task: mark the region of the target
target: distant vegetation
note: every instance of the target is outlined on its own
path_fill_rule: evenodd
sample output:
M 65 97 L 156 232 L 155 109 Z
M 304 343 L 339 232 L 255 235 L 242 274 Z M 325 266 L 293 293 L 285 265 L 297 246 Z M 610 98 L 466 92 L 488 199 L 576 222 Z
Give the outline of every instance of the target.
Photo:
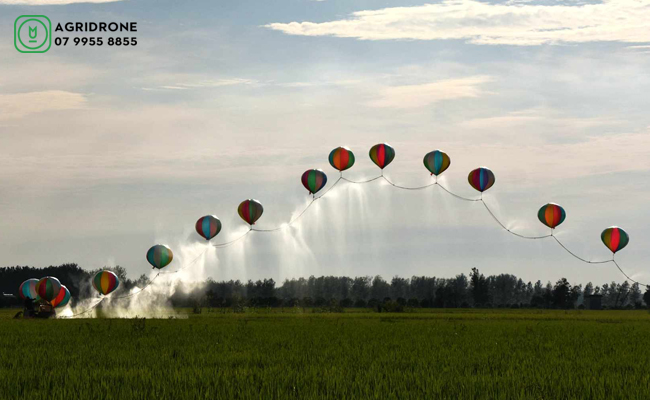
M 650 303 L 650 292 L 642 293 L 638 284 L 610 282 L 596 287 L 591 282 L 584 285 L 573 285 L 563 277 L 554 283 L 526 282 L 510 274 L 484 276 L 475 267 L 468 276 L 461 274 L 453 278 L 443 278 L 420 276 L 409 278 L 394 277 L 388 282 L 380 276 L 345 277 L 325 276 L 285 280 L 279 288 L 273 279 L 243 282 L 206 280 L 203 285 L 189 287 L 179 283 L 172 298 L 172 305 L 180 307 L 316 307 L 336 309 L 345 308 L 371 308 L 381 311 L 402 311 L 406 308 L 544 308 L 569 309 L 583 307 L 585 297 L 594 294 L 602 294 L 602 306 L 610 309 L 641 308 Z M 0 291 L 16 295 L 19 286 L 25 279 L 50 275 L 55 276 L 71 291 L 73 300 L 91 295 L 91 277 L 99 270 L 87 271 L 72 263 L 40 269 L 27 267 L 14 267 L 0 268 Z M 147 285 L 148 279 L 144 274 L 137 280 L 129 279 L 124 268 L 118 266 L 110 269 L 118 275 L 121 282 L 119 291 Z M 20 302 L 5 298 L 0 305 L 16 305 Z

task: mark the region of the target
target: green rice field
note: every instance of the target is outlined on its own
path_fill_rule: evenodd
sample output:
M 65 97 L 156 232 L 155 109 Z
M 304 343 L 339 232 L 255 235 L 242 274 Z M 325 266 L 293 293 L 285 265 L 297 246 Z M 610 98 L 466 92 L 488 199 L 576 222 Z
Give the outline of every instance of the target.
M 650 399 L 650 314 L 646 311 L 464 310 L 418 310 L 412 313 L 386 314 L 363 310 L 340 313 L 316 313 L 304 309 L 254 310 L 238 313 L 204 310 L 201 314 L 179 309 L 179 319 L 143 319 L 12 320 L 17 310 L 0 310 L 0 398 L 7 399 L 241 399 Z

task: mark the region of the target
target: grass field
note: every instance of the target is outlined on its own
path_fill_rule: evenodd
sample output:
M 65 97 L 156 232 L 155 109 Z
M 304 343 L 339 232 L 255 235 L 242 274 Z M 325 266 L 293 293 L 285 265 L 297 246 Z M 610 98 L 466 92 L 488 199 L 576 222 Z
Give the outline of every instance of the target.
M 236 398 L 409 399 L 424 398 L 477 399 L 650 399 L 650 314 L 646 311 L 424 310 L 416 313 L 384 314 L 365 312 L 322 314 L 292 310 L 238 314 L 203 311 L 200 315 L 188 314 L 186 318 L 159 320 L 96 319 L 74 320 L 11 320 L 16 310 L 2 310 L 0 314 L 0 399 L 117 399 L 148 398 L 157 399 Z

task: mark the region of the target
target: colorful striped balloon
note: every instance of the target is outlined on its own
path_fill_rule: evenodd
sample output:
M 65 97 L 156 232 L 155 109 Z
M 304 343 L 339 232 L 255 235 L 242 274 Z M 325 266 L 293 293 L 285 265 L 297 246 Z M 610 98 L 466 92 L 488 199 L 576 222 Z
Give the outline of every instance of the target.
M 221 231 L 222 227 L 221 221 L 214 215 L 206 215 L 208 216 L 201 217 L 196 223 L 195 227 L 198 234 L 207 240 L 209 240 L 213 238 Z
M 538 217 L 541 222 L 552 229 L 556 228 L 559 225 L 565 220 L 566 216 L 565 210 L 560 206 L 554 203 L 548 203 L 540 208 L 538 212 Z
M 495 177 L 491 170 L 485 167 L 481 167 L 476 169 L 475 169 L 469 173 L 468 178 L 469 184 L 475 189 L 480 192 L 483 192 L 493 186 L 495 182 Z
M 25 281 L 20 285 L 19 290 L 19 296 L 24 300 L 28 298 L 34 300 L 38 300 L 38 295 L 36 290 L 36 286 L 39 280 L 35 278 L 32 278 Z
M 395 156 L 395 151 L 390 145 L 385 143 L 375 145 L 371 148 L 369 153 L 370 157 L 375 164 L 383 170 L 387 166 L 392 162 Z
M 60 291 L 62 286 L 60 282 L 57 278 L 48 276 L 40 279 L 36 285 L 36 291 L 39 297 L 45 301 L 50 302 L 57 297 Z
M 146 256 L 147 260 L 154 268 L 161 269 L 171 263 L 173 259 L 173 253 L 171 249 L 164 245 L 158 244 L 151 247 L 148 251 Z
M 431 175 L 435 175 L 437 176 L 446 170 L 450 165 L 450 160 L 449 156 L 445 153 L 439 150 L 435 150 L 425 155 L 423 162 L 425 167 L 431 172 Z
M 111 293 L 116 290 L 119 286 L 119 278 L 113 271 L 104 270 L 97 273 L 93 279 L 92 284 L 95 289 L 102 295 L 107 295 Z
M 601 239 L 606 246 L 614 253 L 626 247 L 629 242 L 629 235 L 621 228 L 613 226 L 604 230 L 601 235 Z
M 345 147 L 337 147 L 330 152 L 329 157 L 329 162 L 332 167 L 340 171 L 346 170 L 350 168 L 354 165 L 355 159 L 354 155 L 349 148 Z
M 263 212 L 263 208 L 262 204 L 258 201 L 254 199 L 249 199 L 244 201 L 239 205 L 238 210 L 239 216 L 246 222 L 250 225 L 254 225 L 256 221 L 260 218 Z
M 304 172 L 301 178 L 302 183 L 304 187 L 308 190 L 310 194 L 315 194 L 325 186 L 327 182 L 327 177 L 325 173 L 320 169 L 311 169 Z
M 69 301 L 71 297 L 71 295 L 69 291 L 65 285 L 62 285 L 61 289 L 57 297 L 51 301 L 51 305 L 54 307 L 64 307 Z

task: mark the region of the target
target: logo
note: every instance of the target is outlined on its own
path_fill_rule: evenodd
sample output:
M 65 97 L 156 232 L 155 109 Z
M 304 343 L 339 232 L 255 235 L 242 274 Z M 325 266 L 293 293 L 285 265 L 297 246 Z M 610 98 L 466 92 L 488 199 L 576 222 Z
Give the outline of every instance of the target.
M 17 50 L 22 53 L 45 53 L 50 49 L 52 42 L 52 28 L 50 19 L 43 15 L 21 15 L 15 20 L 14 29 L 14 43 Z

